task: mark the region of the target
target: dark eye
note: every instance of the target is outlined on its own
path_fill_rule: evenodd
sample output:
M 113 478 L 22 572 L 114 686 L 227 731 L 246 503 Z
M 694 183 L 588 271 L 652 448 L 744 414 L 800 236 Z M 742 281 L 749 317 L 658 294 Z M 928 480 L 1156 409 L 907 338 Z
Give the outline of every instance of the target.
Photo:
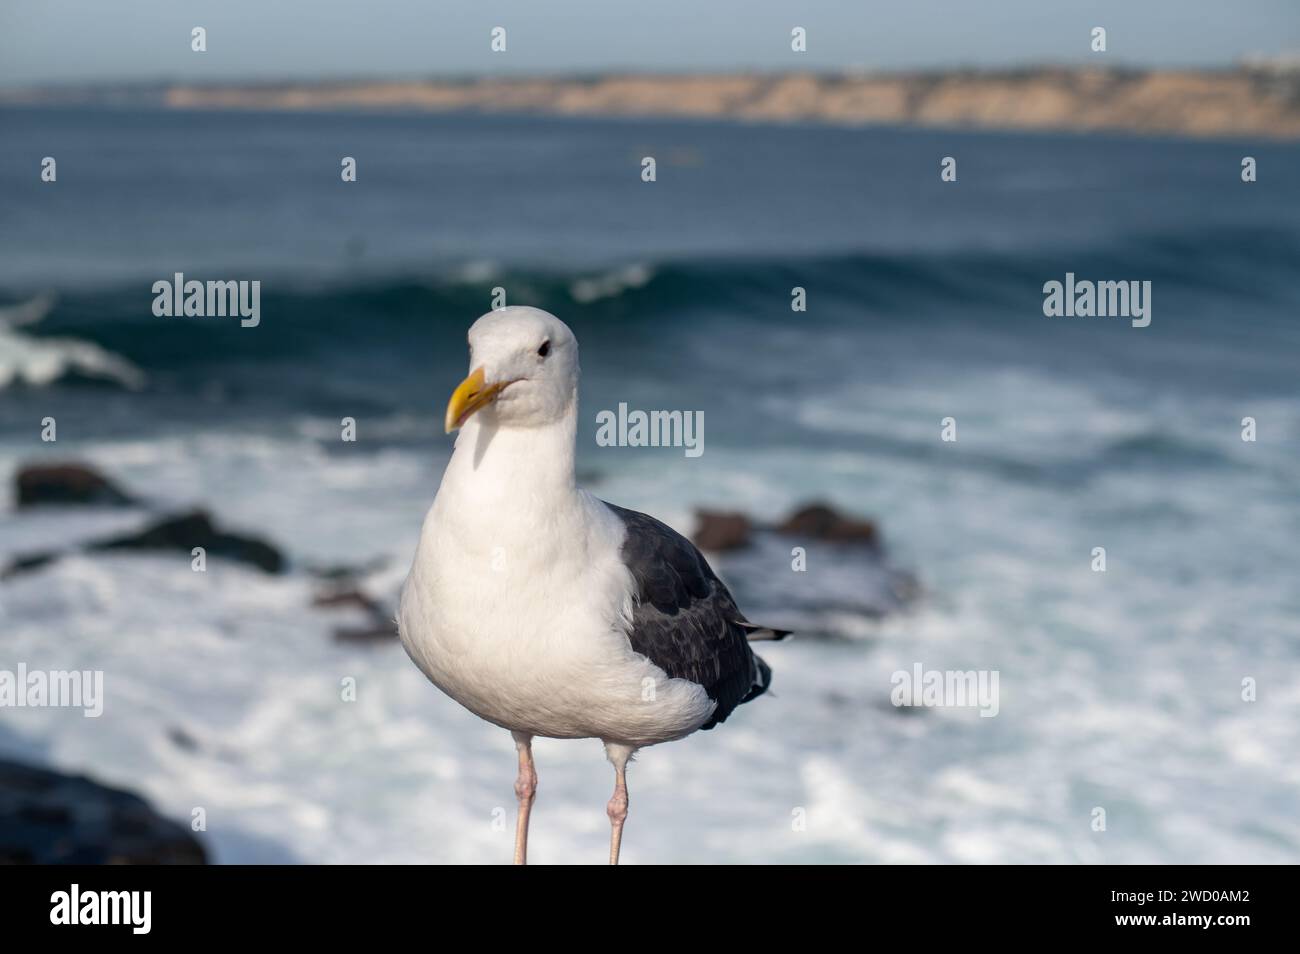
M 551 344 L 549 340 L 545 340 L 537 350 L 538 355 L 544 358 L 549 355 L 551 348 Z

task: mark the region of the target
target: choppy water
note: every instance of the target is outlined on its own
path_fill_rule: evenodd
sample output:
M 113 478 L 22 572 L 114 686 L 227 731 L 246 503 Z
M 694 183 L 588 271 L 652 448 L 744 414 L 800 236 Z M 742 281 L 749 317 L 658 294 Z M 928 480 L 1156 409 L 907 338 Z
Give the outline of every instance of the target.
M 1300 466 L 1300 187 L 1294 179 L 1300 147 L 1274 144 L 507 118 L 3 111 L 0 166 L 0 477 L 27 460 L 86 458 L 160 506 L 202 501 L 227 525 L 264 533 L 285 547 L 299 569 L 280 579 L 214 563 L 200 576 L 183 559 L 79 557 L 0 584 L 0 665 L 105 669 L 108 700 L 101 720 L 53 709 L 0 712 L 0 745 L 141 790 L 177 818 L 202 805 L 221 860 L 505 860 L 512 836 L 493 827 L 493 809 L 512 805 L 510 740 L 429 688 L 398 647 L 337 646 L 328 635 L 347 615 L 311 607 L 310 564 L 387 560 L 367 581 L 383 597 L 396 593 L 450 445 L 438 427 L 446 395 L 465 369 L 464 330 L 503 286 L 512 302 L 551 309 L 579 333 L 584 365 L 580 468 L 604 497 L 689 527 L 693 505 L 741 508 L 766 521 L 815 496 L 880 519 L 892 563 L 915 572 L 924 593 L 912 610 L 880 620 L 851 610 L 860 582 L 836 551 L 810 546 L 807 576 L 792 579 L 786 557 L 722 561 L 751 617 L 801 626 L 816 636 L 766 649 L 776 693 L 743 708 L 722 729 L 644 753 L 633 772 L 628 861 L 1298 861 Z M 600 861 L 609 783 L 597 742 L 538 744 L 541 793 L 533 828 L 537 861 Z M 1065 276 L 1153 281 L 1153 324 L 1043 318 L 1041 286 Z M 262 323 L 153 317 L 151 284 L 178 270 L 192 278 L 262 280 Z M 705 454 L 596 446 L 595 412 L 618 405 L 705 411 Z M 998 669 L 1001 711 L 893 709 L 889 674 L 919 662 L 931 669 Z M 137 525 L 144 513 L 0 514 L 0 558 Z M 1240 156 L 1258 158 L 1260 182 L 1240 183 Z M 58 183 L 37 181 L 40 157 L 58 158 Z M 958 157 L 958 183 L 939 182 L 941 156 Z M 359 181 L 339 182 L 341 156 L 358 157 Z M 658 182 L 639 181 L 641 156 L 658 157 Z M 337 701 L 342 677 L 358 678 L 358 702 Z M 58 419 L 58 444 L 38 440 L 44 416 Z M 358 420 L 358 443 L 338 440 L 343 416 Z M 941 418 L 957 418 L 958 442 L 939 441 Z M 790 312 L 794 285 L 808 289 L 808 312 Z M 1090 571 L 1094 546 L 1107 547 L 1107 573 Z M 1258 680 L 1258 702 L 1240 700 L 1244 677 Z M 1258 441 L 1240 440 L 1244 416 L 1257 419 Z M 1107 808 L 1108 831 L 1089 828 L 1095 806 Z

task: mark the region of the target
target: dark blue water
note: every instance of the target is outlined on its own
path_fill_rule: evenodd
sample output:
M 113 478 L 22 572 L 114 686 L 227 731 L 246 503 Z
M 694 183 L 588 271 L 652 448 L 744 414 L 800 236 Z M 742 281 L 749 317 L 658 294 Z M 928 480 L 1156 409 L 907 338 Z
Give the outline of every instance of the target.
M 761 577 L 735 580 L 751 614 L 842 639 L 774 653 L 784 706 L 758 718 L 778 801 L 858 818 L 785 856 L 958 860 L 1228 860 L 1300 858 L 1293 816 L 1300 781 L 1275 767 L 1300 744 L 1300 598 L 1293 581 L 1300 554 L 1300 146 L 1280 143 L 495 117 L 0 110 L 0 304 L 47 314 L 20 327 L 11 308 L 0 322 L 0 459 L 6 473 L 32 457 L 88 456 L 146 496 L 203 501 L 237 525 L 261 527 L 301 562 L 386 557 L 399 577 L 448 446 L 439 426 L 447 394 L 465 371 L 464 331 L 504 287 L 509 303 L 546 307 L 576 329 L 584 357 L 579 460 L 604 497 L 688 526 L 692 505 L 737 507 L 769 520 L 811 496 L 880 518 L 892 559 L 916 573 L 927 596 L 914 614 L 881 622 L 836 611 L 796 613 Z M 187 573 L 150 575 L 145 600 L 131 569 L 67 566 L 26 584 L 35 613 L 14 638 L 33 653 L 56 637 L 113 651 L 123 628 L 171 654 L 157 664 L 185 685 L 191 650 L 172 639 L 286 607 L 276 631 L 310 643 L 321 624 L 301 617 L 299 594 L 278 590 L 245 607 L 232 590 L 204 598 Z M 897 719 L 887 705 L 890 671 L 925 666 L 1001 670 L 1003 715 L 971 722 Z M 261 323 L 154 317 L 151 284 L 179 270 L 188 278 L 261 280 Z M 706 452 L 596 447 L 594 414 L 618 405 L 705 411 Z M 1082 279 L 1152 281 L 1152 321 L 1044 318 L 1042 284 L 1070 272 Z M 185 776 L 126 728 L 110 751 L 188 806 Z M 194 717 L 189 695 L 157 686 L 150 655 L 132 651 L 118 664 L 177 721 Z M 854 582 L 813 551 L 808 580 L 829 606 L 853 605 Z M 31 548 L 56 531 L 52 523 L 4 518 L 0 534 Z M 1122 806 L 1110 843 L 1090 837 L 1087 815 L 1095 804 Z M 744 735 L 732 733 L 701 759 L 746 765 Z M 228 695 L 241 699 L 251 678 L 236 656 L 219 669 Z M 48 730 L 56 751 L 95 759 L 79 733 Z M 681 844 L 734 822 L 702 815 L 699 830 L 680 826 Z M 1269 685 L 1254 709 L 1239 700 L 1245 675 Z M 327 805 L 344 829 L 357 822 L 342 794 Z M 59 445 L 38 442 L 38 421 L 58 418 Z M 355 417 L 362 441 L 342 446 L 337 423 Z M 294 791 L 294 765 L 274 764 L 272 781 Z M 38 181 L 42 156 L 58 159 L 58 183 Z M 1242 156 L 1258 159 L 1259 182 L 1240 182 Z M 1110 570 L 1090 572 L 1093 547 L 1108 547 Z M 957 157 L 958 182 L 940 181 L 941 157 Z M 358 182 L 340 181 L 341 157 L 358 159 Z M 368 771 L 378 778 L 397 762 L 377 751 Z M 645 155 L 658 159 L 657 182 L 639 179 Z M 790 310 L 792 287 L 806 288 L 808 311 Z M 958 421 L 957 443 L 939 441 L 945 417 Z M 1258 441 L 1240 440 L 1244 417 L 1257 420 Z M 336 741 L 340 725 L 322 713 L 319 729 Z
M 696 371 L 710 359 L 696 350 L 683 361 L 667 329 L 713 327 L 737 363 L 766 376 L 817 363 L 824 375 L 891 374 L 903 359 L 1049 361 L 1063 370 L 1196 378 L 1199 386 L 1285 390 L 1291 382 L 1300 253 L 1300 187 L 1292 174 L 1300 154 L 1294 145 L 741 125 L 461 117 L 10 110 L 0 115 L 0 294 L 15 302 L 44 291 L 61 294 L 52 314 L 31 333 L 93 340 L 142 368 L 157 394 L 211 392 L 211 377 L 222 380 L 226 413 L 320 407 L 343 395 L 392 409 L 463 363 L 455 330 L 489 307 L 493 288 L 562 315 L 580 332 L 587 353 L 603 358 L 636 345 L 636 365 L 654 374 Z M 1044 320 L 1041 285 L 1068 272 L 1096 278 L 1154 281 L 1154 325 L 1137 333 L 1118 322 Z M 193 278 L 261 279 L 265 321 L 253 331 L 228 321 L 162 320 L 151 315 L 151 283 L 180 270 Z M 763 336 L 796 327 L 833 329 L 854 346 L 825 348 L 811 336 L 773 356 Z M 1245 153 L 1258 158 L 1260 182 L 1242 184 L 1238 164 Z M 47 154 L 59 161 L 57 183 L 40 183 L 37 163 Z M 958 158 L 958 182 L 940 182 L 938 161 L 947 154 Z M 790 288 L 808 288 L 809 312 L 790 312 Z M 657 156 L 658 182 L 640 181 L 641 156 Z M 358 182 L 340 181 L 340 158 L 358 159 Z

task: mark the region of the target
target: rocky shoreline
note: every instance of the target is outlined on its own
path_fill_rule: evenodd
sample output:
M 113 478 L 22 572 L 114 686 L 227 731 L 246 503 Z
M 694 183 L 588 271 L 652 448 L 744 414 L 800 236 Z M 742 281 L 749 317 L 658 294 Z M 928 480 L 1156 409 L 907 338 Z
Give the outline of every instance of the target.
M 926 127 L 1090 131 L 1103 130 L 1210 137 L 1300 138 L 1300 69 L 1245 65 L 1225 70 L 1145 70 L 1092 67 L 1045 67 L 999 70 L 957 70 L 902 73 L 805 73 L 710 75 L 624 74 L 578 77 L 376 80 L 210 85 L 156 83 L 112 87 L 0 90 L 0 104 L 145 106 L 180 109 L 272 110 L 376 110 L 457 111 L 609 117 L 691 117 L 763 122 L 819 122 L 843 125 L 883 124 Z
M 18 575 L 39 574 L 69 556 L 169 554 L 189 566 L 199 553 L 275 577 L 301 572 L 310 579 L 311 608 L 341 615 L 328 623 L 334 643 L 379 646 L 396 642 L 395 594 L 374 578 L 383 566 L 315 567 L 293 560 L 288 549 L 266 538 L 226 531 L 203 510 L 168 512 L 85 461 L 64 461 L 20 466 L 13 476 L 15 508 L 24 512 L 131 508 L 141 520 L 136 530 L 14 556 L 0 571 L 0 588 Z M 801 504 L 780 520 L 766 524 L 744 513 L 698 510 L 692 536 L 746 603 L 764 605 L 807 639 L 842 639 L 832 620 L 843 614 L 870 622 L 906 608 L 918 594 L 915 578 L 887 563 L 882 537 L 875 521 L 840 512 L 824 500 Z M 83 778 L 0 757 L 0 863 L 156 864 L 206 862 L 205 848 L 184 825 L 162 817 L 137 795 Z M 201 745 L 193 734 L 176 725 L 166 727 L 166 737 L 179 748 L 191 752 Z M 804 573 L 810 560 L 818 573 Z
M 136 529 L 12 556 L 0 573 L 0 594 L 14 577 L 45 573 L 64 558 L 163 554 L 194 570 L 195 552 L 277 578 L 298 574 L 308 579 L 308 599 L 332 642 L 363 647 L 392 645 L 396 642 L 395 595 L 384 566 L 372 563 L 340 567 L 316 567 L 291 558 L 290 548 L 256 535 L 231 532 L 201 509 L 173 512 L 85 461 L 69 460 L 26 464 L 13 473 L 14 508 L 28 514 L 129 508 L 140 521 Z M 913 576 L 889 565 L 877 522 L 840 511 L 827 502 L 809 502 L 768 523 L 742 512 L 696 511 L 692 536 L 744 603 L 762 607 L 763 620 L 797 629 L 798 637 L 816 642 L 852 639 L 841 624 L 847 616 L 866 625 L 911 606 L 919 591 Z M 0 863 L 201 864 L 209 860 L 203 844 L 179 821 L 165 819 L 137 795 L 84 777 L 20 762 L 12 751 L 0 760 Z M 164 724 L 165 739 L 188 754 L 206 747 L 197 734 L 178 724 Z
M 890 564 L 876 522 L 839 511 L 826 501 L 814 500 L 800 504 L 781 520 L 767 525 L 742 512 L 696 509 L 692 538 L 740 592 L 764 579 L 766 592 L 793 614 L 804 621 L 803 631 L 806 636 L 835 638 L 812 620 L 828 608 L 875 620 L 907 607 L 921 591 L 913 575 Z M 285 547 L 265 538 L 225 530 L 203 509 L 159 513 L 145 498 L 122 487 L 85 461 L 20 466 L 14 476 L 15 503 L 19 510 L 77 507 L 135 507 L 144 519 L 137 529 L 107 537 L 93 537 L 65 547 L 16 554 L 0 566 L 0 582 L 42 570 L 73 553 L 89 556 L 101 553 L 170 553 L 185 561 L 228 560 L 276 577 L 296 568 Z M 384 566 L 296 567 L 314 580 L 313 607 L 333 611 L 349 611 L 361 622 L 334 627 L 332 635 L 336 642 L 365 644 L 395 639 L 396 594 L 375 595 L 366 580 Z M 810 547 L 815 561 L 829 560 L 835 570 L 823 567 L 823 574 L 847 574 L 859 598 L 848 606 L 805 582 Z M 793 575 L 774 571 L 788 565 Z
M 160 816 L 140 796 L 103 785 L 83 776 L 65 774 L 0 758 L 0 864 L 207 864 L 205 848 L 185 826 Z

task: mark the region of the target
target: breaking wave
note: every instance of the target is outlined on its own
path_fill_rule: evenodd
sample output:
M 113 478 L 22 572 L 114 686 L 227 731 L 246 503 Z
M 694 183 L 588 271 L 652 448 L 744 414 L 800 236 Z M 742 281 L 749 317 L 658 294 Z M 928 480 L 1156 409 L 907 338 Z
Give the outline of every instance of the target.
M 738 318 L 788 325 L 791 288 L 805 287 L 819 324 L 977 321 L 982 325 L 1020 321 L 1041 314 L 1042 283 L 1071 271 L 1081 276 L 1152 279 L 1161 298 L 1162 319 L 1170 313 L 1172 293 L 1188 298 L 1179 321 L 1219 321 L 1219 316 L 1194 296 L 1216 296 L 1226 303 L 1293 301 L 1293 276 L 1300 272 L 1300 240 L 1286 232 L 1212 230 L 1199 235 L 1137 236 L 1099 248 L 998 251 L 863 253 L 807 257 L 698 259 L 585 270 L 550 270 L 477 262 L 428 275 L 404 274 L 334 283 L 308 282 L 291 277 L 263 281 L 261 325 L 253 332 L 223 319 L 161 319 L 152 315 L 146 288 L 121 286 L 22 303 L 0 311 L 0 387 L 19 380 L 39 388 L 77 374 L 139 389 L 154 372 L 184 368 L 191 372 L 233 361 L 317 360 L 382 352 L 389 367 L 428 358 L 410 346 L 441 326 L 461 328 L 488 307 L 498 286 L 507 289 L 510 304 L 528 304 L 554 311 L 572 324 L 581 337 L 612 328 L 623 330 Z M 1286 309 L 1271 309 L 1278 322 L 1285 321 Z
M 44 295 L 0 310 L 0 390 L 16 385 L 44 387 L 72 377 L 109 382 L 130 390 L 141 390 L 147 381 L 143 372 L 127 359 L 111 352 L 90 341 L 64 337 L 40 337 L 17 330 L 41 322 L 55 306 L 56 300 L 52 295 Z

